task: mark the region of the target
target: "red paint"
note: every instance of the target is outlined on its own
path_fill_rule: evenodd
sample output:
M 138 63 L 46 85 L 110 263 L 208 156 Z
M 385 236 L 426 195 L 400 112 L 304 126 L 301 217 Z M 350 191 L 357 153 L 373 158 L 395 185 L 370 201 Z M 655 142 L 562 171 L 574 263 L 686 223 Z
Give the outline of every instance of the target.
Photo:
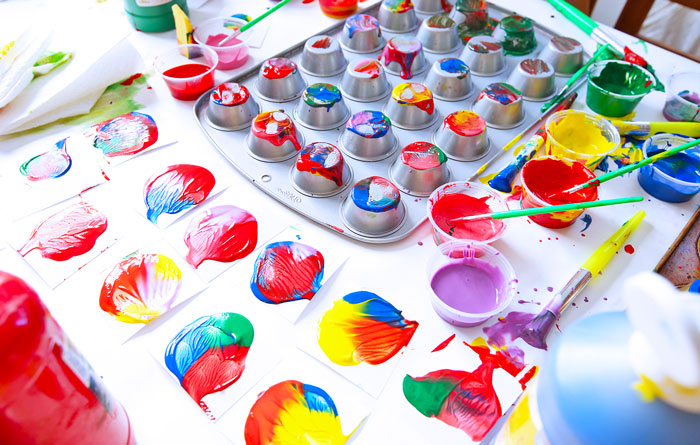
M 522 170 L 521 176 L 524 190 L 521 204 L 523 208 L 529 208 L 540 207 L 544 205 L 556 205 L 598 200 L 598 192 L 596 187 L 586 188 L 574 193 L 565 194 L 560 192 L 595 178 L 594 174 L 581 163 L 561 160 L 551 157 L 541 157 L 527 162 Z M 560 212 L 528 216 L 531 220 L 540 225 L 550 228 L 561 228 L 569 226 L 579 217 L 583 210 Z
M 486 241 L 493 238 L 504 229 L 505 224 L 502 220 L 488 219 L 452 223 L 454 219 L 458 217 L 490 213 L 491 209 L 487 202 L 491 197 L 476 198 L 462 193 L 443 194 L 434 204 L 432 208 L 432 217 L 436 225 L 447 234 L 455 238 L 482 241 Z
M 533 365 L 523 376 L 518 382 L 520 383 L 522 389 L 525 390 L 526 388 L 527 383 L 535 376 L 538 370 L 538 367 Z
M 549 73 L 550 69 L 547 63 L 540 59 L 526 59 L 520 62 L 521 69 L 527 73 L 534 75 Z
M 447 159 L 444 153 L 436 146 L 428 142 L 415 142 L 408 145 L 402 149 L 400 157 L 402 163 L 416 170 L 427 170 L 437 168 L 441 165 L 446 162 Z
M 319 39 L 312 44 L 311 46 L 314 48 L 325 49 L 330 47 L 331 41 L 330 37 L 325 37 L 320 39 Z
M 143 74 L 141 73 L 137 73 L 133 75 L 121 82 L 121 85 L 128 86 L 132 85 L 133 82 L 137 79 L 141 77 L 142 77 Z
M 358 5 L 358 0 L 319 0 L 319 4 L 322 12 L 327 16 L 332 18 L 339 19 L 347 17 L 355 13 Z
M 417 39 L 398 36 L 391 39 L 387 42 L 379 58 L 380 61 L 383 57 L 384 65 L 387 66 L 393 62 L 397 63 L 401 68 L 400 77 L 404 79 L 409 79 L 413 77 L 411 69 L 414 60 L 420 53 L 422 49 L 422 45 Z
M 233 106 L 246 103 L 249 97 L 249 90 L 244 86 L 234 82 L 227 82 L 220 85 L 217 89 L 212 92 L 212 99 L 219 104 L 227 106 Z
M 332 181 L 338 186 L 342 186 L 342 178 L 344 167 L 344 160 L 338 148 L 331 144 L 322 142 L 310 143 L 301 151 L 296 163 L 296 170 L 304 172 L 309 172 L 313 174 L 321 176 Z
M 181 100 L 192 100 L 196 99 L 203 93 L 213 87 L 215 70 L 211 67 L 200 63 L 192 63 L 170 68 L 163 73 L 164 79 L 174 98 Z
M 646 60 L 642 57 L 627 47 L 624 47 L 624 57 L 626 61 L 639 66 L 646 68 L 648 64 Z
M 252 132 L 255 136 L 266 140 L 275 146 L 282 146 L 285 142 L 290 141 L 298 152 L 301 148 L 295 126 L 291 118 L 281 110 L 264 112 L 257 115 L 253 121 L 252 126 Z
M 292 61 L 286 58 L 273 58 L 264 62 L 262 66 L 262 73 L 265 78 L 270 79 L 278 79 L 286 77 L 297 71 L 297 65 Z
M 19 444 L 86 445 L 92 444 L 121 445 L 134 443 L 128 418 L 123 408 L 107 391 L 102 382 L 79 352 L 75 349 L 35 292 L 22 279 L 0 271 L 0 355 L 3 359 L 0 375 L 0 437 L 3 444 Z
M 632 245 L 628 244 L 624 246 L 624 251 L 629 254 L 633 254 L 635 251 L 634 247 Z
M 452 334 L 452 335 L 435 347 L 431 352 L 437 352 L 442 350 L 446 348 L 456 336 L 456 334 Z
M 486 125 L 484 119 L 476 113 L 469 111 L 457 111 L 448 115 L 444 120 L 443 125 L 459 135 L 469 137 L 475 136 L 483 133 L 486 129 Z
M 42 257 L 56 261 L 64 261 L 87 252 L 93 248 L 97 240 L 107 230 L 107 219 L 105 215 L 91 205 L 81 202 L 68 207 L 50 216 L 35 227 L 26 243 L 20 248 L 19 252 L 23 257 L 33 250 L 38 249 Z
M 359 62 L 355 65 L 353 69 L 355 72 L 362 73 L 372 79 L 377 78 L 381 71 L 381 67 L 378 61 L 372 60 L 364 60 Z

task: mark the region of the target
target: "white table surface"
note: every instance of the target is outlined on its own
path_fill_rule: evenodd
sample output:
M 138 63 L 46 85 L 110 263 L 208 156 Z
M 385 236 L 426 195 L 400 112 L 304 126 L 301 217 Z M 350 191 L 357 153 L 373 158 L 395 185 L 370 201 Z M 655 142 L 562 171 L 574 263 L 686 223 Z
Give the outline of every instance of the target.
M 640 271 L 651 270 L 669 246 L 698 204 L 700 197 L 684 204 L 667 204 L 652 198 L 638 205 L 595 209 L 591 227 L 582 238 L 580 221 L 568 229 L 553 231 L 528 224 L 524 218 L 512 222 L 504 237 L 494 244 L 513 264 L 519 279 L 520 299 L 544 301 L 548 296 L 545 288 L 562 286 L 590 253 L 639 208 L 648 212 L 645 222 L 629 239 L 637 251 L 631 256 L 621 251 L 600 277 L 579 296 L 577 307 L 567 311 L 558 324 L 563 330 L 573 321 L 589 313 L 622 308 L 620 289 L 624 278 Z M 55 317 L 127 410 L 140 444 L 181 443 L 229 443 L 184 392 L 175 390 L 165 371 L 146 353 L 144 345 L 151 329 L 157 329 L 159 320 L 147 328 L 142 335 L 124 344 L 105 337 L 92 325 L 81 321 L 81 308 L 69 303 L 74 295 L 91 294 L 96 305 L 97 291 L 85 285 L 91 279 L 82 270 L 52 292 L 16 253 L 8 247 L 0 251 L 0 268 L 22 276 L 40 293 Z M 430 442 L 413 433 L 422 425 L 407 422 L 395 413 L 406 364 L 456 331 L 467 340 L 482 335 L 480 328 L 457 329 L 443 322 L 431 309 L 426 288 L 425 259 L 435 249 L 428 224 L 424 224 L 405 240 L 389 245 L 368 245 L 333 235 L 351 258 L 331 283 L 326 297 L 340 298 L 332 292 L 350 283 L 392 295 L 390 300 L 404 311 L 407 318 L 419 320 L 420 326 L 403 360 L 397 367 L 369 417 L 355 439 L 355 443 Z M 227 178 L 236 192 L 260 203 L 256 215 L 259 219 L 272 218 L 293 223 L 302 218 L 262 193 L 234 170 L 209 143 L 194 121 L 191 102 L 181 102 L 171 98 L 161 80 L 155 76 L 149 81 L 161 99 L 170 105 L 170 122 L 179 129 L 175 146 L 165 149 L 194 151 L 204 160 L 218 163 L 230 173 Z M 283 11 L 268 18 L 269 31 L 262 48 L 252 50 L 247 66 L 257 63 L 285 49 L 291 42 L 304 39 L 335 22 L 320 13 L 317 3 L 305 4 L 295 0 Z M 9 1 L 0 3 L 0 18 L 13 17 L 21 19 L 8 21 L 5 31 L 14 29 L 37 12 L 56 17 L 66 13 L 82 15 L 89 21 L 94 8 L 114 8 L 114 20 L 125 20 L 119 0 L 102 3 L 84 0 L 65 1 Z M 589 51 L 595 49 L 595 43 L 542 0 L 499 0 L 493 2 L 531 18 L 559 33 L 580 40 Z M 115 180 L 90 192 L 90 200 L 123 207 L 121 222 L 129 235 L 158 236 L 158 230 L 136 214 L 119 194 L 119 180 L 128 180 L 128 170 L 120 170 Z M 209 17 L 239 13 L 255 16 L 274 3 L 266 0 L 212 0 L 190 14 L 194 25 Z M 651 45 L 646 54 L 641 44 L 631 45 L 651 62 L 662 81 L 677 71 L 700 71 L 698 64 Z M 175 33 L 171 32 L 151 34 L 133 32 L 129 37 L 148 66 L 160 51 L 173 45 Z M 235 282 L 235 266 L 216 279 L 203 295 L 215 293 L 229 294 L 246 291 L 248 282 Z M 654 92 L 645 98 L 637 109 L 637 120 L 663 120 L 661 113 L 665 94 Z M 646 195 L 633 176 L 616 180 L 601 191 L 601 198 L 638 194 Z M 39 135 L 20 139 L 0 138 L 0 162 L 12 152 Z M 526 362 L 539 364 L 544 356 L 541 352 L 527 349 Z M 541 306 L 514 304 L 512 310 L 537 311 Z M 217 83 L 226 80 L 238 71 L 216 73 Z M 6 222 L 13 219 L 12 209 L 4 208 L 0 217 Z M 631 44 L 638 39 L 620 34 L 621 39 Z M 150 162 L 146 155 L 132 162 Z M 586 108 L 580 98 L 575 108 Z M 360 4 L 365 6 L 376 2 L 371 0 Z M 323 230 L 309 223 L 312 230 Z M 188 310 L 186 305 L 175 312 Z

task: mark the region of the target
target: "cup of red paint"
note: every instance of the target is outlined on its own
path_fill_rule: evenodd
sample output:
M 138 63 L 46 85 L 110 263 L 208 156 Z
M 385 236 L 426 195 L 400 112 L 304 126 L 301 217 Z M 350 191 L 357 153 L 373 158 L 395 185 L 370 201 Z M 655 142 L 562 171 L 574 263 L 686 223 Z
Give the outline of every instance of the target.
M 549 156 L 543 156 L 528 161 L 523 167 L 521 174 L 523 190 L 521 205 L 523 209 L 598 200 L 598 191 L 597 187 L 586 188 L 574 193 L 564 194 L 560 192 L 595 178 L 594 174 L 581 163 Z M 534 222 L 542 226 L 550 228 L 561 228 L 569 226 L 583 213 L 583 209 L 527 216 Z
M 184 44 L 170 49 L 158 55 L 154 61 L 154 67 L 164 80 L 174 98 L 181 100 L 196 100 L 202 93 L 214 87 L 214 79 L 215 67 L 218 62 L 218 57 L 215 51 L 205 46 L 196 44 Z
M 451 241 L 438 246 L 436 252 L 429 257 L 427 264 L 427 276 L 430 292 L 431 304 L 439 316 L 449 323 L 458 326 L 474 326 L 482 323 L 505 309 L 511 304 L 517 289 L 517 281 L 515 273 L 509 261 L 496 249 L 486 244 L 472 241 Z
M 224 44 L 224 46 L 219 46 L 220 42 L 226 38 L 233 32 L 248 22 L 246 20 L 230 17 L 219 17 L 205 21 L 194 29 L 193 36 L 196 43 L 210 48 L 217 53 L 219 60 L 216 65 L 216 69 L 223 70 L 228 70 L 237 68 L 244 65 L 248 59 L 248 48 L 247 43 L 252 37 L 254 31 L 251 29 L 242 33 Z
M 456 221 L 459 217 L 485 214 L 508 209 L 506 203 L 500 195 L 484 185 L 478 183 L 461 181 L 448 183 L 436 188 L 428 198 L 427 209 L 428 218 L 433 227 L 433 239 L 437 245 L 451 241 L 466 240 L 477 241 L 489 244 L 501 237 L 507 226 L 506 219 L 482 219 L 464 222 Z

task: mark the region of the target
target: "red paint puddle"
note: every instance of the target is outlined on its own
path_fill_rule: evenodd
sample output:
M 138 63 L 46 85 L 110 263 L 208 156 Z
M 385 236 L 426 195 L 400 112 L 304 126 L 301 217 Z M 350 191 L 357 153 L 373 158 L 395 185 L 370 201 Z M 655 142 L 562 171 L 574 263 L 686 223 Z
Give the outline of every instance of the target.
M 629 254 L 633 254 L 635 251 L 634 247 L 632 245 L 628 244 L 624 246 L 624 251 Z

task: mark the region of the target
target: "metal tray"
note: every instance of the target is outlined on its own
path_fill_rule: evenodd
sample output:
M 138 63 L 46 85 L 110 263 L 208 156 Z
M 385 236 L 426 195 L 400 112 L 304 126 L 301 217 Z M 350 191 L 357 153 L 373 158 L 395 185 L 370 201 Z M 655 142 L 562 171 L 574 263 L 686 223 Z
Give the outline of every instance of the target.
M 352 188 L 348 187 L 338 194 L 327 197 L 312 197 L 299 193 L 290 182 L 290 173 L 296 158 L 274 163 L 260 161 L 249 155 L 246 149 L 246 139 L 250 128 L 238 131 L 221 131 L 208 124 L 206 116 L 209 96 L 208 91 L 198 99 L 194 106 L 194 114 L 201 129 L 214 145 L 240 172 L 267 194 L 306 217 L 325 227 L 351 238 L 368 243 L 390 243 L 406 237 L 427 218 L 426 207 L 427 198 L 419 198 L 401 192 L 401 200 L 405 206 L 406 218 L 402 225 L 392 233 L 378 237 L 374 237 L 355 232 L 346 225 L 341 217 L 341 205 Z M 524 58 L 533 57 L 544 47 L 555 33 L 534 22 L 538 46 L 530 55 L 517 57 L 506 55 L 506 69 L 499 75 L 487 77 L 472 76 L 473 90 L 467 98 L 456 102 L 447 102 L 435 98 L 435 106 L 439 114 L 439 119 L 427 129 L 410 131 L 392 127 L 399 141 L 399 149 L 387 159 L 371 162 L 365 162 L 344 156 L 353 173 L 350 183 L 374 175 L 390 179 L 389 168 L 400 153 L 400 148 L 417 141 L 432 141 L 433 134 L 447 114 L 460 110 L 470 110 L 475 98 L 484 87 L 493 82 L 505 81 L 512 70 Z M 447 163 L 451 172 L 450 181 L 465 180 L 515 136 L 523 132 L 542 115 L 539 110 L 543 102 L 522 101 L 526 119 L 515 128 L 505 130 L 488 127 L 487 131 L 491 142 L 489 152 L 480 160 L 465 162 L 450 159 Z M 261 64 L 257 64 L 244 72 L 227 80 L 245 85 L 260 105 L 262 112 L 283 109 L 290 117 L 299 99 L 284 103 L 269 102 L 260 98 L 254 86 L 255 79 Z M 316 131 L 297 124 L 297 128 L 303 135 L 306 144 L 313 142 L 329 142 L 340 147 L 339 141 L 344 125 L 331 130 Z M 345 101 L 352 114 L 366 109 L 381 111 L 389 97 L 375 102 L 356 102 L 345 97 Z M 319 81 L 339 86 L 342 74 L 331 77 L 315 77 L 301 71 L 302 75 L 309 85 Z M 305 41 L 296 43 L 287 50 L 275 56 L 289 58 L 298 63 Z M 461 45 L 456 51 L 446 54 L 435 54 L 424 52 L 429 68 L 436 60 L 447 57 L 459 57 L 463 48 Z M 367 54 L 357 54 L 343 50 L 349 63 L 359 59 L 380 57 L 381 50 Z M 505 9 L 489 4 L 490 17 L 500 18 L 511 13 Z M 344 21 L 317 34 L 338 37 Z M 392 87 L 407 81 L 387 72 L 387 77 Z M 408 80 L 422 84 L 429 69 Z M 559 90 L 568 79 L 556 76 L 556 89 Z M 361 12 L 376 16 L 379 4 Z M 382 31 L 382 35 L 388 39 L 397 34 Z M 418 13 L 419 20 L 428 17 Z

